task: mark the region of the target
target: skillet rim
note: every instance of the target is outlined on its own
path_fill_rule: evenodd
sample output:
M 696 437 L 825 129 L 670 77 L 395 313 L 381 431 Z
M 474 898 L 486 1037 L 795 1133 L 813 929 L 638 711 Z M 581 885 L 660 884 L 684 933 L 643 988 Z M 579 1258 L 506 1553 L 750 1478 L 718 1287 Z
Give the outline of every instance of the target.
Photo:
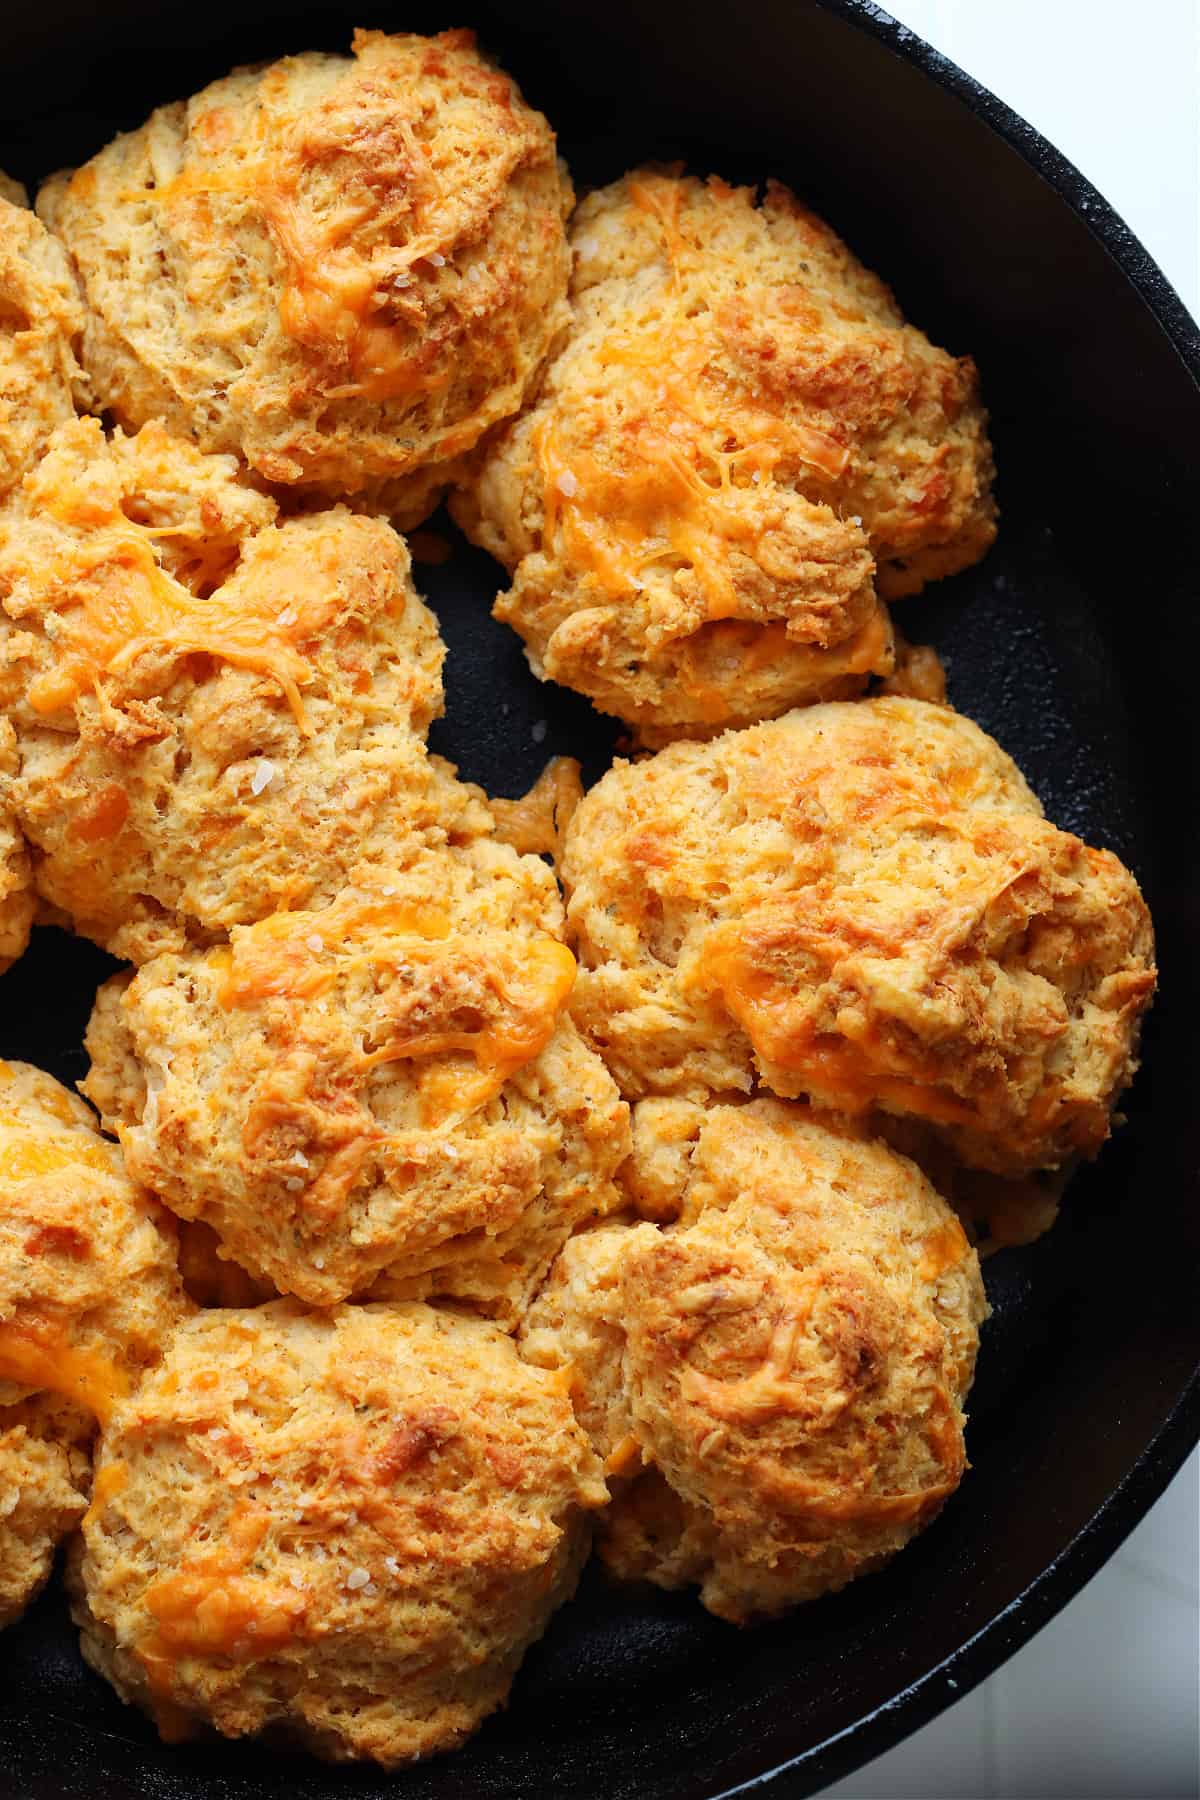
M 1200 1438 L 1200 1365 L 1182 1388 L 1157 1434 L 1070 1543 L 966 1643 L 874 1710 L 864 1713 L 844 1730 L 815 1744 L 797 1745 L 786 1724 L 776 1721 L 761 1752 L 784 1759 L 735 1785 L 701 1790 L 720 1800 L 771 1790 L 773 1794 L 811 1794 L 872 1761 L 960 1699 L 1025 1644 L 1069 1602 L 1110 1557 L 1156 1501 Z M 1035 128 L 985 86 L 871 0 L 800 0 L 804 4 L 868 35 L 964 105 L 1068 204 L 1141 299 L 1196 388 L 1200 391 L 1200 327 L 1152 256 L 1094 185 Z
M 1200 1367 L 1198 1363 L 1159 1432 L 1075 1538 L 1014 1599 L 959 1649 L 889 1700 L 836 1735 L 719 1794 L 713 1800 L 757 1793 L 799 1774 L 794 1793 L 815 1793 L 872 1761 L 927 1724 L 999 1668 L 1065 1607 L 1107 1562 L 1162 1495 L 1200 1440 Z M 1094 184 L 1038 130 L 978 80 L 872 0 L 809 0 L 810 4 L 869 35 L 956 98 L 993 131 L 1069 205 L 1140 296 L 1196 386 L 1200 389 L 1200 326 L 1152 255 Z

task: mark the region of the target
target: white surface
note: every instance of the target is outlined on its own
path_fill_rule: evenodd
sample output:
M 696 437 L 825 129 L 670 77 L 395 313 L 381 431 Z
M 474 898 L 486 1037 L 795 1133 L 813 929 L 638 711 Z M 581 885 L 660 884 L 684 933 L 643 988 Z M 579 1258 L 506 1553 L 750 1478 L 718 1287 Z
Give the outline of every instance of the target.
M 909 1741 L 826 1793 L 846 1800 L 1195 1800 L 1200 1791 L 1200 1466 L 1197 1454 L 1117 1556 L 1051 1624 L 988 1681 Z M 884 0 L 891 12 L 1012 105 L 1072 160 L 1114 205 L 1160 263 L 1192 310 L 1200 316 L 1200 0 Z

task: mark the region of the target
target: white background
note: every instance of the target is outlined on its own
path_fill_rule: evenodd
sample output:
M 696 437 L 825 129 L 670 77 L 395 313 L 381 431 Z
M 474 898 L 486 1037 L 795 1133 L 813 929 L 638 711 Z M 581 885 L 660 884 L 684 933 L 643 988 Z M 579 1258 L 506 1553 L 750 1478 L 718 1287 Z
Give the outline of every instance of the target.
M 1200 1458 L 1194 1456 L 1168 1493 L 1122 1550 L 1063 1613 L 994 1676 L 925 1730 L 827 1793 L 852 1800 L 1191 1800 L 1200 1793 L 1200 1573 Z M 890 0 L 889 10 L 1013 106 L 1085 172 L 1145 243 L 1193 311 L 1200 316 L 1200 3 L 1196 0 L 915 0 Z

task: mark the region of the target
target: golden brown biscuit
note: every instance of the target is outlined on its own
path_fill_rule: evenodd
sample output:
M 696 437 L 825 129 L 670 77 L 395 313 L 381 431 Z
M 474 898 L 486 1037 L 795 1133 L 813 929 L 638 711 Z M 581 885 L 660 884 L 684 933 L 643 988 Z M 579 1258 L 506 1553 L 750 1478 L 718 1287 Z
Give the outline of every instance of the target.
M 278 1301 L 252 1312 L 205 1312 L 177 1332 L 162 1368 L 115 1414 L 98 1453 L 96 1502 L 85 1525 L 78 1614 L 85 1656 L 126 1698 L 148 1708 L 168 1738 L 207 1723 L 230 1737 L 266 1731 L 336 1760 L 369 1759 L 390 1766 L 457 1745 L 504 1700 L 523 1654 L 573 1589 L 587 1546 L 586 1512 L 606 1499 L 598 1463 L 574 1421 L 563 1381 L 522 1364 L 509 1339 L 493 1327 L 414 1304 L 309 1311 Z
M 453 507 L 464 529 L 505 564 L 514 580 L 495 608 L 524 637 L 535 673 L 581 690 L 602 709 L 633 723 L 648 744 L 748 723 L 810 701 L 851 696 L 892 667 L 891 626 L 877 596 L 901 595 L 977 560 L 994 538 L 990 452 L 972 364 L 936 349 L 902 318 L 887 290 L 787 190 L 772 184 L 758 207 L 752 191 L 642 169 L 584 200 L 573 222 L 572 329 L 524 413 L 484 447 Z
M 485 429 L 513 413 L 564 319 L 568 265 L 563 222 L 573 196 L 547 121 L 524 103 L 514 83 L 476 50 L 471 32 L 455 31 L 433 38 L 359 31 L 352 59 L 317 52 L 234 72 L 191 99 L 158 109 L 142 129 L 120 137 L 73 175 L 55 177 L 39 195 L 39 210 L 73 255 L 88 306 L 82 354 L 100 400 L 129 428 L 159 418 L 209 451 L 234 452 L 272 483 L 319 483 L 338 494 L 386 481 L 385 504 L 408 525 L 433 509 L 447 462 L 471 448 Z
M 338 507 L 275 524 L 276 503 L 239 481 L 233 459 L 204 455 L 156 425 L 106 439 L 96 419 L 60 426 L 40 464 L 0 513 L 0 702 L 16 727 L 20 772 L 11 784 L 12 803 L 35 852 L 37 886 L 84 933 L 131 961 L 285 908 L 331 900 L 357 862 L 401 857 L 406 839 L 468 839 L 491 824 L 480 798 L 424 753 L 423 735 L 441 708 L 441 645 L 434 620 L 412 588 L 405 544 L 386 523 Z
M 48 1577 L 56 1544 L 75 1526 L 85 1507 L 90 1471 L 88 1445 L 95 1427 L 159 1356 L 165 1338 L 186 1307 L 176 1270 L 174 1234 L 162 1209 L 131 1185 L 118 1149 L 100 1136 L 88 1107 L 49 1076 L 27 1064 L 0 1062 L 0 1627 L 14 1620 Z
M 0 501 L 36 463 L 56 425 L 75 416 L 75 396 L 84 390 L 76 355 L 83 327 L 83 310 L 65 252 L 17 197 L 20 191 L 0 190 Z
M 612 1175 L 628 1150 L 627 1112 L 609 1075 L 563 1014 L 575 962 L 560 940 L 562 908 L 552 874 L 541 861 L 482 840 L 469 850 L 425 852 L 404 869 L 348 890 L 324 911 L 285 914 L 233 932 L 229 948 L 164 955 L 102 990 L 87 1038 L 93 1066 L 85 1089 L 120 1133 L 129 1169 L 180 1214 L 212 1225 L 225 1251 L 254 1275 L 320 1305 L 375 1287 L 377 1297 L 453 1295 L 513 1323 L 569 1231 L 616 1204 Z
M 7 969 L 26 949 L 37 908 L 31 861 L 25 839 L 17 822 L 13 789 L 19 766 L 16 733 L 9 718 L 0 718 L 0 973 Z
M 174 1230 L 167 1214 L 127 1176 L 119 1148 L 101 1137 L 90 1109 L 49 1075 L 25 1063 L 0 1062 L 0 1405 L 46 1389 L 102 1419 L 160 1353 L 164 1336 L 186 1308 L 176 1270 Z
M 981 730 L 951 710 L 906 698 L 886 698 L 811 708 L 704 745 L 678 744 L 637 765 L 618 764 L 583 800 L 570 829 L 563 870 L 581 966 L 573 1015 L 629 1097 L 749 1093 L 754 1082 L 847 1115 L 879 1111 L 923 1121 L 969 1165 L 1014 1176 L 1095 1154 L 1109 1135 L 1112 1106 L 1134 1071 L 1138 1025 L 1155 986 L 1151 921 L 1135 881 L 1117 858 L 1049 825 L 1015 765 Z
M 619 1486 L 602 1527 L 601 1552 L 614 1573 L 671 1587 L 700 1583 L 703 1603 L 720 1616 L 742 1624 L 837 1588 L 884 1563 L 934 1517 L 965 1471 L 963 1403 L 972 1378 L 980 1325 L 987 1312 L 977 1259 L 954 1215 L 913 1165 L 847 1123 L 815 1115 L 797 1103 L 764 1100 L 706 1110 L 691 1147 L 674 1227 L 610 1225 L 569 1241 L 523 1327 L 522 1350 L 536 1364 L 571 1367 L 578 1415 Z
M 46 1393 L 0 1407 L 0 1629 L 14 1622 L 37 1595 L 49 1577 L 56 1547 L 80 1521 L 86 1507 L 90 1475 L 86 1421 L 76 1409 Z

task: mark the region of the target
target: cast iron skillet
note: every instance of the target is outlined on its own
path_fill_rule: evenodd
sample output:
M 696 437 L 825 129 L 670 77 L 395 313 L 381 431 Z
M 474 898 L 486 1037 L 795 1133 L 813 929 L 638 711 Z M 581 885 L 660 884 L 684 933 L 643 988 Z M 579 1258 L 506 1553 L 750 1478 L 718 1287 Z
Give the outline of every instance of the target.
M 1200 992 L 1192 946 L 1200 924 L 1200 780 L 1190 679 L 1200 659 L 1196 527 L 1200 512 L 1200 335 L 1159 271 L 1090 185 L 1022 121 L 876 8 L 859 0 L 765 0 L 741 10 L 717 0 L 457 0 L 454 6 L 379 7 L 362 22 L 426 30 L 470 21 L 551 116 L 581 186 L 655 155 L 751 181 L 773 172 L 800 189 L 895 286 L 907 311 L 939 341 L 977 355 L 992 413 L 1004 519 L 999 546 L 980 568 L 901 606 L 904 628 L 943 650 L 955 700 L 1014 753 L 1055 819 L 1120 852 L 1143 878 L 1158 924 L 1163 980 L 1125 1130 L 1074 1187 L 1065 1217 L 1042 1245 L 994 1259 L 986 1271 L 993 1307 L 972 1406 L 970 1477 L 938 1523 L 889 1569 L 770 1628 L 743 1635 L 708 1618 L 690 1598 L 610 1588 L 596 1569 L 529 1659 L 509 1708 L 464 1751 L 389 1780 L 235 1746 L 170 1749 L 80 1666 L 58 1592 L 0 1640 L 0 1789 L 6 1800 L 272 1800 L 403 1794 L 407 1800 L 692 1800 L 763 1785 L 806 1795 L 887 1748 L 980 1680 L 1075 1594 L 1157 1497 L 1200 1433 L 1197 1187 L 1200 1117 L 1191 1082 Z M 282 0 L 216 0 L 168 9 L 155 0 L 39 0 L 7 18 L 0 164 L 28 179 L 85 156 L 160 101 L 193 91 L 232 63 L 345 40 L 363 8 Z M 435 745 L 500 794 L 521 792 L 551 750 L 581 754 L 592 778 L 610 757 L 613 734 L 579 699 L 533 682 L 514 637 L 487 617 L 498 571 L 463 545 L 447 567 L 421 572 L 450 646 L 447 713 Z M 0 986 L 0 1049 L 77 1079 L 89 997 L 107 959 L 46 930 Z

